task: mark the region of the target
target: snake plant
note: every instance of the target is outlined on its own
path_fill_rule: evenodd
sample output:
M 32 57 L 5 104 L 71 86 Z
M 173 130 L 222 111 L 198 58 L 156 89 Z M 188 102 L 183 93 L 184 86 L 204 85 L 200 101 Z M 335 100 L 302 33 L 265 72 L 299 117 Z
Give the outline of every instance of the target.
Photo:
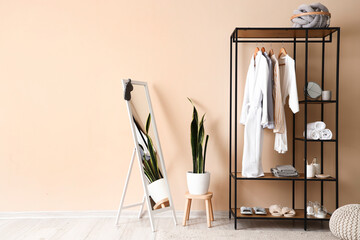
M 205 141 L 205 145 L 202 144 L 204 144 L 204 137 L 205 133 L 204 126 L 204 121 L 205 113 L 202 117 L 199 124 L 198 114 L 197 110 L 195 106 L 190 98 L 188 98 L 188 99 L 193 106 L 193 118 L 190 127 L 190 136 L 192 152 L 193 164 L 193 173 L 205 173 L 205 165 L 207 146 L 209 135 L 206 135 Z M 204 150 L 203 152 L 203 147 L 204 145 Z
M 143 139 L 149 154 L 144 153 L 142 154 L 142 158 L 144 173 L 150 184 L 151 183 L 163 177 L 160 170 L 159 169 L 158 165 L 157 154 L 154 145 L 150 136 L 149 135 L 149 131 L 151 120 L 151 115 L 149 114 L 147 119 L 145 133 L 141 131 L 139 126 L 135 120 L 135 124 L 137 128 L 140 133 L 141 138 L 144 134 L 146 138 L 147 139 Z M 144 148 L 140 143 L 139 145 L 143 152 L 144 152 Z

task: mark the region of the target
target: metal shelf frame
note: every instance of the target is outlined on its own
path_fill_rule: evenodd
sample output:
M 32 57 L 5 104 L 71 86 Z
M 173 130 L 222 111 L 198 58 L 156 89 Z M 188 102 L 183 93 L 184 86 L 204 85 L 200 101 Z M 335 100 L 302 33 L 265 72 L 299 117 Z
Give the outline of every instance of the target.
M 305 43 L 305 76 L 304 87 L 308 82 L 308 55 L 309 43 L 320 43 L 322 48 L 321 87 L 325 89 L 325 44 L 334 42 L 333 35 L 336 34 L 336 89 L 335 100 L 328 101 L 304 99 L 298 102 L 304 105 L 304 128 L 305 130 L 308 122 L 308 104 L 316 105 L 320 105 L 321 109 L 321 121 L 324 121 L 324 104 L 330 103 L 335 104 L 336 111 L 335 122 L 335 138 L 328 140 L 311 140 L 307 139 L 307 131 L 305 131 L 305 136 L 300 138 L 295 136 L 296 117 L 294 113 L 292 119 L 293 127 L 292 136 L 292 165 L 295 166 L 295 141 L 302 141 L 304 145 L 304 170 L 306 168 L 308 144 L 314 142 L 319 142 L 321 149 L 321 171 L 323 174 L 324 148 L 324 143 L 329 142 L 335 143 L 335 177 L 330 180 L 317 180 L 321 185 L 321 206 L 324 202 L 324 181 L 328 181 L 335 182 L 336 208 L 338 208 L 339 202 L 339 186 L 338 181 L 339 177 L 338 166 L 339 112 L 339 71 L 340 37 L 340 27 L 333 27 L 329 28 L 314 28 L 310 29 L 298 28 L 235 28 L 230 37 L 230 96 L 229 129 L 229 218 L 234 217 L 234 228 L 237 229 L 237 219 L 261 219 L 255 216 L 241 217 L 232 209 L 238 209 L 237 200 L 237 181 L 242 180 L 254 180 L 237 176 L 238 170 L 237 162 L 238 158 L 238 93 L 239 44 L 244 43 L 293 43 L 293 59 L 297 65 L 296 56 L 296 48 L 298 43 Z M 286 220 L 304 220 L 304 230 L 307 230 L 308 220 L 319 220 L 307 216 L 306 211 L 308 182 L 315 180 L 307 178 L 306 170 L 303 176 L 304 177 L 296 179 L 289 179 L 257 178 L 256 180 L 279 180 L 292 181 L 292 208 L 295 208 L 295 181 L 303 182 L 304 186 L 304 203 L 301 215 L 301 218 L 286 218 Z M 264 217 L 263 219 L 285 219 L 280 217 Z M 234 194 L 232 194 L 232 187 L 234 187 Z M 328 218 L 320 220 L 329 220 Z

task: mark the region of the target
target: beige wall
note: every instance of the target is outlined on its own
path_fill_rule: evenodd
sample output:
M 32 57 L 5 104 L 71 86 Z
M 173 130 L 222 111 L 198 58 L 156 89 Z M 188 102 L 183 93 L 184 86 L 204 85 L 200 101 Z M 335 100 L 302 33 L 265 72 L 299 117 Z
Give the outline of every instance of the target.
M 290 26 L 289 18 L 293 12 L 303 1 L 264 1 L 93 1 L 40 1 L 2 0 L 0 6 L 0 211 L 100 210 L 117 209 L 133 146 L 126 109 L 122 96 L 121 78 L 130 78 L 148 82 L 150 88 L 168 173 L 176 208 L 182 211 L 186 188 L 185 172 L 192 167 L 189 140 L 189 127 L 192 109 L 186 97 L 193 97 L 201 113 L 207 112 L 206 128 L 210 136 L 208 151 L 207 169 L 211 172 L 211 190 L 215 193 L 214 210 L 226 210 L 228 206 L 228 174 L 229 36 L 235 26 Z M 340 197 L 340 206 L 349 203 L 360 202 L 359 180 L 359 127 L 360 115 L 357 105 L 360 101 L 359 89 L 360 55 L 358 44 L 360 37 L 360 4 L 354 0 L 340 1 L 322 1 L 332 12 L 332 26 L 342 26 L 341 58 L 340 131 Z M 290 183 L 251 182 L 239 184 L 239 204 L 266 206 L 273 203 L 290 204 Z M 266 130 L 264 144 L 264 168 L 268 171 L 274 164 L 291 162 L 291 152 L 282 156 L 273 151 L 273 134 Z M 137 167 L 131 181 L 127 202 L 140 200 L 142 194 Z M 320 53 L 316 47 L 311 47 L 310 74 L 317 82 L 320 75 Z M 241 48 L 240 76 L 244 77 L 250 54 L 256 45 L 252 44 Z M 333 89 L 334 50 L 330 48 L 327 65 L 328 88 Z M 298 63 L 298 85 L 300 94 L 303 86 L 301 72 L 303 65 Z M 326 187 L 326 198 L 330 199 L 335 186 L 330 182 Z M 326 107 L 326 113 L 330 127 L 333 123 L 331 107 Z M 329 152 L 333 146 L 330 142 L 326 147 L 328 162 L 334 161 Z M 318 185 L 314 183 L 314 189 L 309 196 L 316 201 Z M 242 151 L 242 125 L 239 129 L 239 150 Z M 299 185 L 297 208 L 302 205 Z M 333 209 L 333 200 L 325 201 L 329 209 Z M 241 100 L 244 82 L 242 79 L 239 90 Z M 318 154 L 313 146 L 308 157 Z M 314 111 L 310 119 L 316 120 L 319 116 Z M 300 46 L 297 58 L 303 59 Z M 291 45 L 287 45 L 288 52 L 292 55 Z M 275 52 L 279 50 L 279 45 L 274 45 Z M 303 156 L 297 155 L 300 162 Z

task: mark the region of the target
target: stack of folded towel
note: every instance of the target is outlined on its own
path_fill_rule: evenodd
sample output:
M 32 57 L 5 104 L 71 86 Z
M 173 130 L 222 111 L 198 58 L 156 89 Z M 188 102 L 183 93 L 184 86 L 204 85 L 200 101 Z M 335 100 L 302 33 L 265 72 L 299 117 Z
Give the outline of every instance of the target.
M 271 171 L 274 176 L 279 177 L 296 177 L 298 176 L 298 172 L 297 171 L 293 166 L 289 165 L 279 165 L 274 168 L 271 168 Z
M 317 122 L 308 123 L 307 126 L 307 139 L 318 140 L 318 139 L 323 140 L 328 140 L 332 139 L 332 134 L 331 130 L 327 129 L 326 130 L 326 125 L 324 122 L 320 121 L 315 121 Z M 305 131 L 303 134 L 305 138 Z

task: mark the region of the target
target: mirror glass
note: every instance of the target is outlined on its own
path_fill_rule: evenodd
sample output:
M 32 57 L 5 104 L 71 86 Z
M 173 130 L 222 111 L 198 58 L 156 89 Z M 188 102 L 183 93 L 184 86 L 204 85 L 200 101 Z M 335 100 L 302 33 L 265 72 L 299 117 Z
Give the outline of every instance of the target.
M 321 88 L 317 83 L 313 82 L 308 82 L 308 83 L 304 90 L 305 94 L 305 96 L 308 96 L 309 98 L 316 99 L 320 97 L 322 93 L 322 89 Z
M 170 206 L 169 199 L 169 195 L 167 183 L 164 179 L 164 174 L 165 170 L 161 164 L 162 154 L 158 144 L 158 134 L 156 128 L 153 114 L 151 104 L 148 100 L 149 94 L 147 87 L 141 84 L 132 83 L 133 88 L 130 99 L 128 102 L 131 110 L 132 117 L 136 137 L 138 154 L 140 155 L 145 179 L 146 179 L 148 191 L 153 209 L 165 208 Z
M 141 155 L 146 157 L 148 159 L 150 158 L 150 154 L 148 148 L 146 134 L 146 124 L 150 114 L 150 109 L 149 104 L 146 97 L 146 91 L 145 86 L 133 84 L 133 90 L 131 93 L 131 100 L 129 101 L 132 113 L 132 115 L 135 125 L 135 127 L 138 143 L 141 147 L 140 148 L 142 152 Z M 152 121 L 149 126 L 148 132 L 148 136 L 151 138 L 155 153 L 157 152 L 157 148 L 154 133 L 154 127 Z

